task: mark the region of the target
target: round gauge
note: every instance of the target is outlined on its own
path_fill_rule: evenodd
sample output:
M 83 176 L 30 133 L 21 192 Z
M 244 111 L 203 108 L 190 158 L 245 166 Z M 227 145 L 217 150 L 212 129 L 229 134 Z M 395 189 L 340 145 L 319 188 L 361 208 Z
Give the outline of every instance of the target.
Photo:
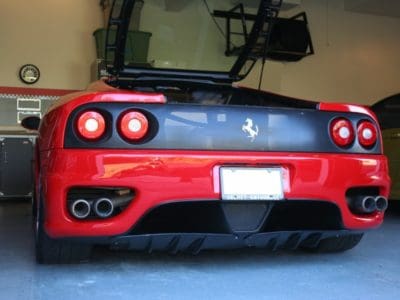
M 39 80 L 40 76 L 40 72 L 37 66 L 30 64 L 26 64 L 21 67 L 19 72 L 19 76 L 22 81 L 27 84 L 33 84 L 37 82 Z

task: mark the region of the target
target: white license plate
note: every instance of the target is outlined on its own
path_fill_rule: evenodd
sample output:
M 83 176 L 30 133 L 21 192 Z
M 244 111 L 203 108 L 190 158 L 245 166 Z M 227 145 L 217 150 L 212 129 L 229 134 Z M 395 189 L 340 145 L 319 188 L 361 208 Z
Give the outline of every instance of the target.
M 284 198 L 283 191 L 283 185 L 282 172 L 281 168 L 263 168 L 229 167 L 221 167 L 220 170 L 221 194 L 222 200 L 281 200 Z

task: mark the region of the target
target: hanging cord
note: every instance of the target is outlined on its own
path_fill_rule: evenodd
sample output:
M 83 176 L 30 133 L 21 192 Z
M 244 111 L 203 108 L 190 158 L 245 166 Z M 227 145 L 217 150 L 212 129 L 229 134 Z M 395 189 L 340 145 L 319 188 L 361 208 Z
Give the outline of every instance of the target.
M 330 1 L 326 0 L 326 25 L 325 23 L 326 27 L 326 46 L 329 47 L 330 45 L 329 27 L 330 20 L 329 19 L 329 2 Z
M 203 0 L 203 4 L 204 3 L 209 14 L 211 18 L 220 32 L 223 37 L 226 38 L 226 36 L 222 29 L 218 23 L 213 15 L 209 6 L 207 0 Z
M 99 4 L 103 10 L 106 9 L 106 8 L 108 5 L 109 4 L 107 0 L 100 0 Z
M 264 57 L 263 56 L 262 63 L 260 71 L 259 80 L 258 86 L 258 90 L 261 90 L 261 85 L 262 83 L 264 70 L 266 58 Z
M 268 19 L 269 18 L 268 26 L 270 26 L 268 29 L 269 33 L 268 33 L 264 43 L 263 45 L 263 49 L 262 64 L 260 70 L 259 81 L 258 86 L 258 90 L 261 90 L 261 86 L 263 78 L 265 64 L 267 57 L 268 47 L 274 24 L 275 20 L 278 16 L 279 11 L 277 12 L 275 16 L 274 16 L 272 11 L 268 12 L 266 18 Z M 281 2 L 280 1 L 279 8 L 281 4 Z
M 207 0 L 203 0 L 203 2 L 208 12 L 208 13 L 216 26 L 219 31 L 224 38 L 225 40 L 227 37 L 220 25 L 218 23 L 216 19 L 212 13 L 212 12 L 208 3 Z M 235 47 L 236 47 L 231 41 L 230 43 L 231 45 Z
M 270 34 L 268 34 L 265 40 L 263 47 L 262 65 L 261 65 L 259 78 L 258 89 L 259 90 L 261 90 L 261 86 L 263 78 L 264 71 L 267 54 L 267 49 L 269 44 Z M 273 21 L 271 18 L 271 23 L 268 25 L 272 27 L 271 28 L 270 32 L 272 32 Z

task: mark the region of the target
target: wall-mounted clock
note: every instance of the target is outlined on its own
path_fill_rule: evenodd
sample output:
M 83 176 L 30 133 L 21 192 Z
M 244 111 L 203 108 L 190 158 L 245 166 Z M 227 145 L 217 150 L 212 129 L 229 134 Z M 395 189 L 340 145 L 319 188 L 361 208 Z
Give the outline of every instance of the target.
M 19 71 L 19 76 L 22 82 L 26 83 L 27 84 L 33 84 L 37 82 L 39 80 L 40 76 L 40 72 L 38 67 L 32 64 L 26 64 L 22 66 Z

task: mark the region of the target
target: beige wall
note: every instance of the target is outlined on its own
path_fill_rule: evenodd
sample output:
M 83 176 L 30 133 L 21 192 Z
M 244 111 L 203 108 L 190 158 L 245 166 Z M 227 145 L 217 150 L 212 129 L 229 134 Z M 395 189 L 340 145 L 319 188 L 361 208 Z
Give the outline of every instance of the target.
M 35 0 L 31 1 L 21 0 L 1 0 L 0 37 L 0 60 L 1 64 L 0 81 L 1 86 L 26 86 L 18 79 L 18 71 L 21 65 L 28 63 L 32 63 L 38 66 L 41 72 L 41 79 L 31 87 L 45 88 L 72 89 L 80 89 L 86 87 L 90 79 L 90 64 L 94 61 L 96 54 L 92 32 L 103 25 L 102 13 L 99 4 L 99 0 Z
M 369 104 L 388 95 L 400 92 L 400 41 L 399 37 L 400 19 L 347 12 L 343 9 L 343 0 L 303 0 L 301 6 L 282 14 L 289 16 L 303 10 L 307 12 L 316 54 L 294 63 L 267 62 L 262 88 L 275 92 L 306 99 L 353 102 Z M 78 89 L 84 88 L 90 82 L 90 64 L 95 60 L 95 45 L 92 32 L 103 25 L 102 14 L 98 4 L 99 0 L 14 0 L 1 2 L 0 35 L 0 59 L 1 63 L 0 86 L 25 86 L 18 78 L 17 72 L 20 66 L 26 63 L 36 64 L 41 69 L 41 79 L 33 86 L 43 88 Z M 259 63 L 244 84 L 257 87 L 259 71 Z
M 307 99 L 347 102 L 370 104 L 377 100 L 392 94 L 400 92 L 400 18 L 394 18 L 354 13 L 344 11 L 343 0 L 302 0 L 302 5 L 285 13 L 288 16 L 304 10 L 307 14 L 316 54 L 294 63 L 284 63 L 268 62 L 266 66 L 266 72 L 262 87 L 269 90 L 291 96 Z M 258 72 L 253 72 L 252 76 L 245 81 L 246 85 L 257 86 Z

